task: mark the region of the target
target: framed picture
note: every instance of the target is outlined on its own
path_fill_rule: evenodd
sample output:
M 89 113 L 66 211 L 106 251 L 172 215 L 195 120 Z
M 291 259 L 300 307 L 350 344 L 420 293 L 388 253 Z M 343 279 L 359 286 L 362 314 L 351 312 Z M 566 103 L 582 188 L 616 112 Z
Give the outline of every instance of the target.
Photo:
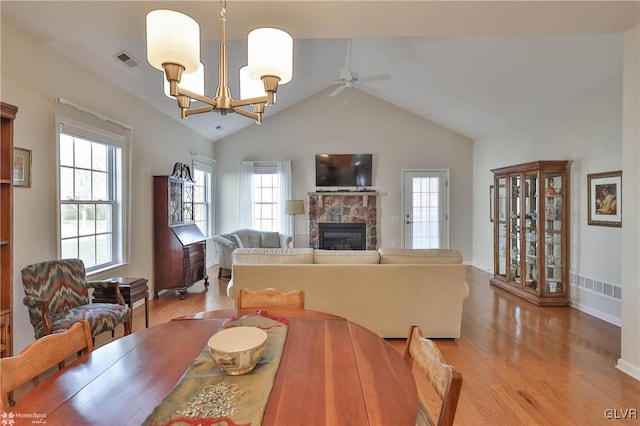
M 622 202 L 622 171 L 611 172 L 592 174 L 588 174 L 588 224 L 592 225 L 618 227 L 622 226 L 621 214 Z
M 20 187 L 31 188 L 31 150 L 22 148 L 14 147 L 13 154 L 13 183 L 14 187 Z
M 495 215 L 495 210 L 494 185 L 490 185 L 490 198 L 489 196 L 490 204 L 490 221 L 494 223 Z

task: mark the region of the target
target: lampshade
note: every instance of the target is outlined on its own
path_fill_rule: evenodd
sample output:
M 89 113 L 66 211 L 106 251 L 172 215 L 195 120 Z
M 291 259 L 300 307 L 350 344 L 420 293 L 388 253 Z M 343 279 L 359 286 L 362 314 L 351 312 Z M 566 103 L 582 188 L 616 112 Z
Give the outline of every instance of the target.
M 279 85 L 285 84 L 292 80 L 293 56 L 293 39 L 287 32 L 274 28 L 259 28 L 252 31 L 248 34 L 248 42 L 247 53 L 250 78 L 260 82 L 262 76 L 268 75 L 280 77 Z
M 204 95 L 204 66 L 201 62 L 196 72 L 187 74 L 183 73 L 181 78 L 180 85 L 183 88 L 201 95 Z M 164 93 L 167 97 L 174 98 L 174 97 L 170 95 L 170 85 L 166 78 L 164 80 Z
M 197 71 L 200 64 L 200 34 L 198 22 L 186 15 L 172 10 L 159 9 L 149 12 L 146 17 L 147 41 L 147 58 L 150 65 L 159 70 L 163 71 L 163 63 L 170 63 L 177 64 L 183 67 L 185 73 L 193 73 Z
M 285 214 L 290 215 L 304 214 L 305 213 L 303 200 L 287 200 L 286 199 L 284 211 L 285 209 Z
M 240 94 L 242 99 L 246 99 L 251 98 L 265 96 L 264 84 L 260 80 L 256 80 L 250 77 L 249 69 L 248 65 L 240 68 Z

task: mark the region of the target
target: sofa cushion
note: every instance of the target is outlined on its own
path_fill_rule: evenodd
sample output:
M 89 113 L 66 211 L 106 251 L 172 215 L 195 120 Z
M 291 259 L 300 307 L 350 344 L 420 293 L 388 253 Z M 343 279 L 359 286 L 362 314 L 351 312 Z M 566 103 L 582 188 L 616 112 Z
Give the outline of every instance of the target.
M 234 264 L 313 264 L 313 248 L 242 248 L 234 250 L 232 255 Z
M 462 263 L 462 255 L 458 250 L 436 249 L 404 249 L 382 248 L 379 251 L 381 264 L 457 264 Z
M 380 264 L 380 256 L 378 252 L 374 250 L 326 250 L 318 249 L 314 251 L 314 256 L 313 263 L 318 264 Z
M 263 232 L 260 234 L 261 242 L 260 247 L 265 248 L 280 248 L 280 236 L 279 232 Z

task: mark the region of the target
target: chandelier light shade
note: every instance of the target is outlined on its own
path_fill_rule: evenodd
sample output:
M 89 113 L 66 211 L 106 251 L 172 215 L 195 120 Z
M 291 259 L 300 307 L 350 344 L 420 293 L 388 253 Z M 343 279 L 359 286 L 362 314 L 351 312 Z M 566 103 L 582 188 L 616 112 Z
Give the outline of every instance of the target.
M 241 98 L 251 98 L 264 96 L 266 95 L 262 81 L 251 78 L 249 74 L 249 66 L 244 66 L 240 68 L 240 92 Z
M 293 40 L 291 36 L 284 31 L 273 28 L 259 28 L 252 31 L 248 34 L 248 53 L 247 53 L 250 76 L 255 80 L 260 81 L 263 76 L 275 76 L 280 79 L 279 84 L 285 84 L 291 81 L 292 77 L 293 59 Z
M 226 0 L 221 0 L 220 5 L 220 33 L 218 86 L 214 97 L 207 97 L 204 93 L 204 68 L 200 62 L 200 31 L 197 22 L 190 17 L 179 12 L 168 10 L 156 10 L 147 14 L 146 22 L 147 30 L 147 60 L 153 67 L 164 72 L 166 78 L 165 95 L 176 98 L 183 120 L 190 115 L 215 111 L 223 115 L 233 112 L 253 119 L 261 124 L 265 106 L 274 104 L 278 86 L 290 82 L 293 75 L 293 39 L 287 32 L 273 28 L 262 28 L 254 30 L 248 35 L 248 64 L 241 73 L 241 100 L 233 99 L 228 82 L 228 48 L 226 40 Z M 190 107 L 193 100 L 201 101 L 205 106 Z M 242 108 L 252 106 L 253 112 Z
M 191 73 L 196 72 L 200 64 L 200 32 L 198 23 L 190 17 L 176 11 L 160 9 L 148 13 L 146 18 L 147 38 L 147 57 L 149 64 L 160 71 L 164 71 L 164 63 L 171 63 L 179 65 L 183 68 L 185 73 Z

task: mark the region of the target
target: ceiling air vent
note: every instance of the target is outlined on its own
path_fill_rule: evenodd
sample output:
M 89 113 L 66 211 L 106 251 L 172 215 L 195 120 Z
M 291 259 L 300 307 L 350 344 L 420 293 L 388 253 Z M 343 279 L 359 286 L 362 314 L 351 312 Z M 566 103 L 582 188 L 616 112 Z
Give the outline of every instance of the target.
M 122 51 L 114 55 L 114 58 L 121 62 L 122 63 L 130 67 L 134 67 L 138 65 L 138 63 L 129 53 L 125 51 Z

